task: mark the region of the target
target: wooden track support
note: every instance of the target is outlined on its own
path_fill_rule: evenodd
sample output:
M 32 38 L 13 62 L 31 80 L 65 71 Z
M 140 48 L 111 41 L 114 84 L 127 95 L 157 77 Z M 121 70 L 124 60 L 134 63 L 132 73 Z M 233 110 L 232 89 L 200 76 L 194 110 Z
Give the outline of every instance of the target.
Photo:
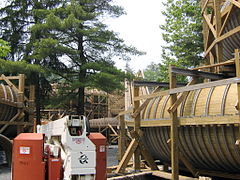
M 25 80 L 26 78 L 24 74 L 20 74 L 17 76 L 5 76 L 3 73 L 0 77 L 0 81 L 3 81 L 17 93 L 17 102 L 5 101 L 1 99 L 0 103 L 10 106 L 16 107 L 18 108 L 18 112 L 11 120 L 7 122 L 3 121 L 0 121 L 0 124 L 3 124 L 2 128 L 0 129 L 0 133 L 3 133 L 6 128 L 11 125 L 16 125 L 17 127 L 17 131 L 18 133 L 23 132 L 24 127 L 28 126 L 31 127 L 30 131 L 33 131 L 34 119 L 34 114 L 35 102 L 34 104 L 35 98 L 35 87 L 31 85 L 29 87 L 29 97 L 26 97 L 24 94 L 26 86 L 25 85 Z M 24 121 L 24 117 L 27 112 L 29 121 L 27 122 Z M 18 83 L 16 86 L 12 81 L 17 79 Z
M 178 180 L 179 178 L 179 153 L 178 130 L 178 126 L 179 124 L 176 110 L 172 111 L 170 111 L 171 125 L 171 130 L 170 134 L 171 140 L 171 160 L 172 176 L 172 180 Z M 172 65 L 171 67 L 170 65 L 169 70 L 170 89 L 176 88 L 176 74 L 172 72 Z M 171 105 L 175 105 L 174 104 L 177 100 L 177 94 L 173 94 L 170 96 L 171 104 Z

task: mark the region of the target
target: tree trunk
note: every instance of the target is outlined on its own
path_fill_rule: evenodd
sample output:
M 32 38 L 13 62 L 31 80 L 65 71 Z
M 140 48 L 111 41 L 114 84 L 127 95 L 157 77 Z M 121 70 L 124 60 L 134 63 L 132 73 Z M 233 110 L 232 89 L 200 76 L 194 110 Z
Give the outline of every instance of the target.
M 84 87 L 80 87 L 78 90 L 78 106 L 77 111 L 78 115 L 84 115 L 84 111 L 85 113 L 84 108 L 84 103 L 85 91 L 84 93 L 85 88 Z
M 77 113 L 80 115 L 85 115 L 84 107 L 85 91 L 84 93 L 85 89 L 85 88 L 84 84 L 86 80 L 86 69 L 84 69 L 81 67 L 88 62 L 86 62 L 86 57 L 84 55 L 83 39 L 83 35 L 79 35 L 78 46 L 79 55 L 80 59 L 80 63 L 82 66 L 80 66 L 79 73 L 79 82 L 82 82 L 83 86 L 82 84 L 78 89 L 78 101 L 77 105 L 78 103 Z
M 40 110 L 41 112 L 41 95 L 40 86 L 39 75 L 38 73 L 34 73 L 33 76 L 33 80 L 34 80 L 33 84 L 35 85 L 35 98 L 36 114 L 36 121 L 37 125 L 40 124 L 41 124 L 41 115 Z

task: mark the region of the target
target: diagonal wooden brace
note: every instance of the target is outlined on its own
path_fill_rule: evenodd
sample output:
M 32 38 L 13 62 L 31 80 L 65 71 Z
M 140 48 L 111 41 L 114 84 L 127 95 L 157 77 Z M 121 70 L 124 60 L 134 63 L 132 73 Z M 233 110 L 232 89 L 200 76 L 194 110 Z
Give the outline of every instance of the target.
M 171 112 L 177 111 L 176 110 L 178 107 L 182 102 L 188 95 L 190 91 L 186 91 L 184 92 L 183 92 L 179 98 L 177 100 L 168 110 L 169 114 Z M 192 85 L 196 83 L 196 78 L 193 78 L 192 81 L 190 81 L 187 85 L 187 86 Z
M 141 130 L 138 131 L 140 132 L 135 134 L 140 134 L 134 138 L 133 138 L 126 151 L 118 166 L 116 170 L 116 173 L 120 173 L 125 171 L 126 168 L 129 161 L 133 155 L 133 154 L 136 150 L 139 144 L 140 138 L 143 134 Z

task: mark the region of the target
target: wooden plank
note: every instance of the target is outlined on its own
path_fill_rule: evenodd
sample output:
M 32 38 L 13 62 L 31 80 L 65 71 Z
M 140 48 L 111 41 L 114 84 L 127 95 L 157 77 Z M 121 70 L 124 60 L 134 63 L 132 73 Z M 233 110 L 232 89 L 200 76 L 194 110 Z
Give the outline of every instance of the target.
M 216 44 L 217 43 L 235 34 L 236 32 L 237 34 L 240 30 L 240 26 L 237 26 L 237 27 L 229 31 L 216 39 L 215 39 L 205 53 L 204 57 L 206 57 L 212 49 Z
M 153 171 L 152 174 L 154 176 L 166 179 L 171 179 L 171 174 L 166 172 L 160 171 Z M 185 176 L 181 176 L 180 174 L 179 179 L 180 180 L 198 180 L 198 178 L 193 178 Z
M 238 1 L 234 0 L 230 0 L 230 2 L 239 8 L 240 8 L 240 3 Z
M 177 115 L 177 111 L 172 111 L 174 112 L 170 112 L 171 126 L 170 134 L 171 140 L 171 162 L 172 174 L 171 179 L 174 180 L 178 180 L 179 178 L 179 158 L 178 139 L 178 124 L 179 124 Z M 176 74 L 172 72 L 172 66 L 170 66 L 169 69 L 169 75 L 170 85 L 170 89 L 172 89 L 176 88 Z M 173 106 L 177 99 L 177 94 L 171 94 L 170 99 L 171 106 L 172 104 Z
M 206 22 L 208 26 L 213 34 L 213 35 L 216 39 L 217 35 L 216 30 L 214 28 L 210 21 L 210 20 L 206 14 L 203 14 L 204 19 Z
M 235 63 L 235 61 L 234 60 L 236 59 L 232 59 L 224 62 L 222 62 L 220 63 L 207 65 L 194 68 L 191 69 L 193 70 L 197 70 L 211 68 L 220 66 L 231 65 Z
M 222 25 L 221 10 L 221 1 L 219 0 L 214 0 L 214 5 L 215 19 L 216 23 L 215 27 L 216 31 L 216 38 L 220 37 L 220 33 Z M 216 50 L 217 62 L 219 63 L 223 61 L 223 47 L 221 42 L 219 41 L 216 45 Z
M 145 107 L 147 106 L 151 99 L 148 99 L 144 101 L 138 109 L 136 109 L 132 115 L 133 118 L 136 118 Z M 162 88 L 160 87 L 156 88 L 153 92 L 154 93 L 160 90 Z
M 111 124 L 108 124 L 108 126 L 112 131 L 114 134 L 114 135 L 118 136 L 118 134 L 112 126 Z
M 176 110 L 177 110 L 178 107 L 187 96 L 188 96 L 189 92 L 190 91 L 185 91 L 187 92 L 183 92 L 181 95 L 176 101 L 168 110 L 168 112 L 172 112 Z M 195 84 L 197 80 L 194 78 L 194 79 L 190 81 L 192 82 L 189 82 L 187 86 Z
M 223 74 L 220 74 L 208 72 L 201 71 L 195 70 L 185 69 L 176 67 L 172 67 L 172 71 L 173 73 L 182 75 L 186 76 L 201 77 L 208 79 L 218 80 L 221 79 L 229 77 Z
M 230 15 L 231 14 L 233 9 L 233 6 L 232 3 L 228 9 L 227 14 L 225 18 L 223 23 L 222 24 L 221 31 L 220 29 L 219 35 L 221 35 L 222 34 L 225 27 L 229 19 Z
M 141 99 L 151 99 L 156 97 L 168 95 L 185 92 L 186 91 L 191 91 L 199 89 L 215 87 L 216 86 L 220 86 L 224 85 L 237 83 L 240 82 L 240 78 L 236 77 L 234 78 L 230 78 L 222 80 L 214 81 L 213 82 L 201 83 L 194 85 L 183 87 L 176 88 L 169 90 L 167 90 L 151 94 L 146 96 L 147 95 L 136 97 L 135 96 L 134 101 L 137 101 Z
M 119 136 L 120 136 L 118 143 L 118 147 L 119 157 L 120 161 L 122 159 L 124 154 L 126 150 L 126 131 L 125 126 L 126 126 L 125 122 L 124 115 L 123 115 L 119 117 L 120 123 L 120 128 L 119 132 L 120 132 Z
M 138 101 L 144 99 L 150 99 L 161 96 L 169 95 L 170 91 L 171 90 L 164 90 L 166 91 L 162 91 L 154 93 L 148 95 L 144 95 L 136 97 L 134 97 L 134 101 Z
M 205 1 L 202 6 L 201 14 L 203 14 L 206 9 L 207 5 L 209 2 L 209 0 L 205 0 Z
M 120 112 L 117 116 L 118 117 L 119 117 L 126 114 L 131 114 L 133 111 L 133 109 L 128 109 L 130 110 Z
M 140 147 L 141 154 L 144 158 L 151 169 L 152 170 L 159 170 L 154 160 L 149 152 L 142 141 L 140 140 L 142 139 L 140 139 L 139 144 L 139 149 Z M 143 132 L 142 131 L 138 131 L 140 132 L 140 136 L 138 135 L 136 131 L 131 131 L 130 133 L 132 137 L 132 138 L 141 138 L 139 137 L 143 135 Z
M 147 106 L 151 99 L 148 99 L 146 100 L 141 104 L 142 105 L 137 108 L 139 109 L 136 109 L 132 115 L 133 118 L 136 118 L 145 107 Z
M 7 79 L 12 80 L 19 80 L 19 76 L 5 76 Z M 0 80 L 4 80 L 6 79 L 0 76 Z
M 126 168 L 129 161 L 133 155 L 138 146 L 139 140 L 141 139 L 137 138 L 134 138 L 129 145 L 125 153 L 118 166 L 116 170 L 116 173 L 120 173 L 124 172 Z
M 141 162 L 140 149 L 137 148 L 134 153 L 134 169 L 138 171 L 139 170 L 142 168 L 140 166 Z M 134 119 L 134 131 L 137 132 L 140 130 L 140 123 L 141 119 L 140 114 L 139 112 L 136 117 Z M 140 88 L 134 86 L 134 97 L 138 97 L 139 96 Z M 134 101 L 134 107 L 133 105 L 134 111 L 135 112 L 138 108 L 139 110 L 140 105 L 140 101 Z
M 19 107 L 18 103 L 7 100 L 0 98 L 0 103 L 6 105 L 14 107 Z
M 235 49 L 235 63 L 236 73 L 236 77 L 239 77 L 240 79 L 240 65 L 239 54 L 239 50 L 237 49 Z M 240 112 L 240 107 L 239 109 L 240 105 L 239 106 L 240 98 L 240 83 L 237 83 L 237 89 L 238 99 L 237 108 Z
M 19 89 L 9 80 L 6 76 L 2 74 L 1 76 L 1 80 L 2 79 L 12 88 L 17 92 L 19 92 Z
M 159 170 L 158 167 L 155 162 L 151 155 L 146 147 L 143 143 L 142 141 L 139 142 L 139 146 L 141 153 L 141 154 L 144 158 L 151 169 L 152 170 Z
M 226 115 L 222 116 L 210 116 L 204 117 L 206 116 L 198 117 L 179 118 L 180 123 L 179 121 L 180 126 L 202 125 L 221 125 L 228 124 L 238 124 L 240 123 L 240 119 L 239 115 Z M 141 123 L 141 127 L 159 127 L 170 126 L 171 124 L 171 120 L 169 119 L 163 119 L 161 120 L 145 120 L 147 121 L 142 120 Z M 130 127 L 133 127 L 133 121 L 126 121 L 126 125 Z
M 6 124 L 11 125 L 15 125 L 28 126 L 32 126 L 35 124 L 32 122 L 26 122 L 18 121 L 20 122 L 16 121 L 11 122 L 7 121 L 0 121 L 0 125 L 5 125 Z

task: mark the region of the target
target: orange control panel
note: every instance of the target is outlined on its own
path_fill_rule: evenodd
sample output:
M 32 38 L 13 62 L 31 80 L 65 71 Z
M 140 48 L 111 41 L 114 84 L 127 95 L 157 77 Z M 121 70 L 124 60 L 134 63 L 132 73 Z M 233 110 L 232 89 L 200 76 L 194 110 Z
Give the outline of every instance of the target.
M 43 159 L 43 150 L 44 152 L 43 141 L 44 137 L 43 134 L 37 133 L 22 133 L 17 136 L 14 140 L 13 150 L 12 175 L 12 180 L 44 180 L 45 178 L 45 163 Z
M 105 180 L 107 179 L 106 170 L 106 137 L 104 136 L 100 133 L 90 133 L 89 138 L 95 145 L 96 147 L 96 176 L 95 180 Z

